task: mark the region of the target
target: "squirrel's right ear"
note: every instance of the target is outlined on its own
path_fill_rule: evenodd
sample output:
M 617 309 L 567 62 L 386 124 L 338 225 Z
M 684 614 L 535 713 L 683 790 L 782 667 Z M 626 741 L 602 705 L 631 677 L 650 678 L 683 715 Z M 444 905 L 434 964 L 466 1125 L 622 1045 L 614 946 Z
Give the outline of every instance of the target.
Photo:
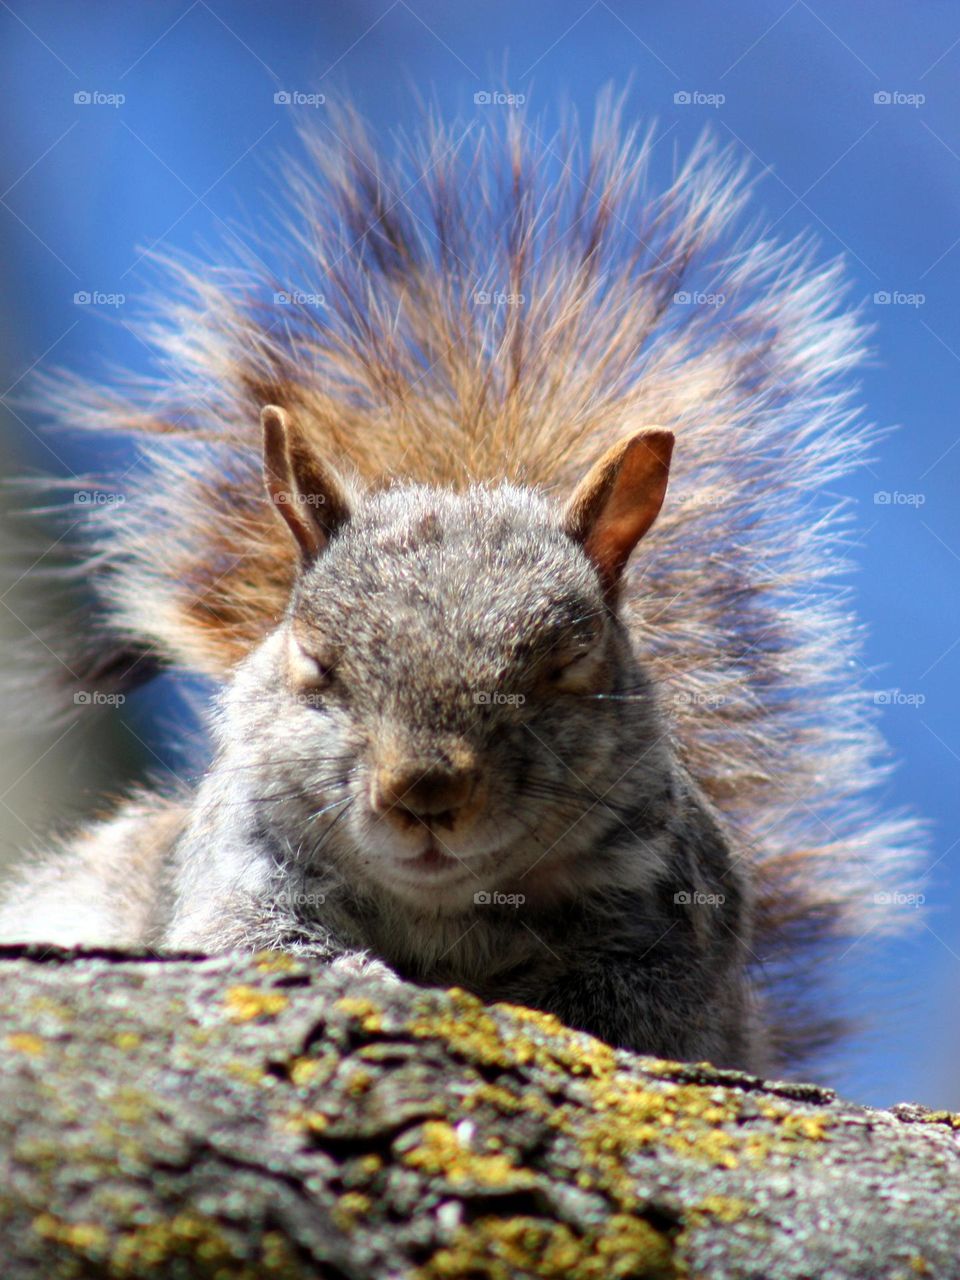
M 614 596 L 623 570 L 632 551 L 657 518 L 665 496 L 674 441 L 673 433 L 660 429 L 647 429 L 614 445 L 597 461 L 575 490 L 564 511 L 564 527 L 569 536 L 579 543 L 598 571 L 608 597 Z
M 350 517 L 347 498 L 338 480 L 322 463 L 289 413 L 278 406 L 267 406 L 262 411 L 264 480 L 268 495 L 295 538 L 304 562 L 308 563 L 324 549 L 334 531 Z

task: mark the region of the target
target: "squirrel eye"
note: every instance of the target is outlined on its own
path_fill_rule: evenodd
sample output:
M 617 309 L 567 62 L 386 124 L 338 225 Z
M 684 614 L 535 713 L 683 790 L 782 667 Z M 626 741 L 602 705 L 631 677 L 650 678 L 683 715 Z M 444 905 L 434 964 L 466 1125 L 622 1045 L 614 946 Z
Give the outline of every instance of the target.
M 559 681 L 567 675 L 572 673 L 581 665 L 590 654 L 590 650 L 585 649 L 572 655 L 567 655 L 557 661 L 550 669 L 548 673 L 548 678 L 555 682 Z
M 596 643 L 569 651 L 559 656 L 546 674 L 547 681 L 550 687 L 563 691 L 575 692 L 587 688 L 595 675 L 599 650 Z
M 605 621 L 601 618 L 584 619 L 561 635 L 548 655 L 541 678 L 546 689 L 560 693 L 584 693 L 597 690 L 599 680 L 602 684 L 607 666 L 605 659 L 607 647 L 603 640 L 607 633 Z

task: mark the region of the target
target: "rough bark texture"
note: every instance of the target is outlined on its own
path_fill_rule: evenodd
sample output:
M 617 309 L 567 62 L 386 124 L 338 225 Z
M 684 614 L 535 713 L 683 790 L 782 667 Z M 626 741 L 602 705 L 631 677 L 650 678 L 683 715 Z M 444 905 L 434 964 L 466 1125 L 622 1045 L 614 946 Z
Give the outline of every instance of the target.
M 838 1101 L 829 1091 L 621 1054 L 542 1015 L 508 1006 L 486 1007 L 463 993 L 335 979 L 283 954 L 207 959 L 63 952 L 0 948 L 0 1121 L 3 1149 L 0 1243 L 3 1280 L 67 1277 L 202 1277 L 206 1280 L 329 1278 L 555 1277 L 570 1280 L 696 1276 L 762 1280 L 960 1276 L 960 1117 L 908 1107 L 881 1113 Z

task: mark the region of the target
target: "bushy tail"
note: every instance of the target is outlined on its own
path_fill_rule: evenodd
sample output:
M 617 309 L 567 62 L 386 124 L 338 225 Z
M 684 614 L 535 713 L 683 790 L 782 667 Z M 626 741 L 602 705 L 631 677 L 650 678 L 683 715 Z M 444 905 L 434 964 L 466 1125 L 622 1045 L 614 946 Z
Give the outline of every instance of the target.
M 479 128 L 427 128 L 421 141 L 386 160 L 351 114 L 328 118 L 305 137 L 307 154 L 283 179 L 288 218 L 281 240 L 241 252 L 233 269 L 213 272 L 175 266 L 176 294 L 146 335 L 163 353 L 158 377 L 121 395 L 61 381 L 56 394 L 63 423 L 140 436 L 147 463 L 131 480 L 131 500 L 96 513 L 94 562 L 109 627 L 121 646 L 148 647 L 172 664 L 221 677 L 281 614 L 295 569 L 293 550 L 261 491 L 258 412 L 268 402 L 290 408 L 324 451 L 374 485 L 399 475 L 452 486 L 503 475 L 564 492 L 605 446 L 635 427 L 662 423 L 678 437 L 665 511 L 630 570 L 627 607 L 641 651 L 659 681 L 681 754 L 731 825 L 760 878 L 762 926 L 754 947 L 762 969 L 785 989 L 831 936 L 872 928 L 871 911 L 903 878 L 911 825 L 880 820 L 863 797 L 880 776 L 880 747 L 861 685 L 857 630 L 835 578 L 842 565 L 845 517 L 826 492 L 863 457 L 872 439 L 850 402 L 848 374 L 863 356 L 858 319 L 836 305 L 842 282 L 838 264 L 817 267 L 809 244 L 778 245 L 742 223 L 745 177 L 730 157 L 702 144 L 659 196 L 646 191 L 652 146 L 606 106 L 588 139 L 572 128 L 549 140 L 521 113 L 490 112 Z M 813 1047 L 830 1032 L 826 1022 L 793 1021 L 782 1046 L 788 1055 Z

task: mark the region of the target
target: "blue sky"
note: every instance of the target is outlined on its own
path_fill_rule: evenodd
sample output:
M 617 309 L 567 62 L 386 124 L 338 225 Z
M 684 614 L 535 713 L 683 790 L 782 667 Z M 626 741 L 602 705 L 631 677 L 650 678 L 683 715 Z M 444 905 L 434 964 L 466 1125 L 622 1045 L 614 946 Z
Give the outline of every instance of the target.
M 953 4 L 844 3 L 636 4 L 560 0 L 456 6 L 434 0 L 377 0 L 283 8 L 222 0 L 160 0 L 141 6 L 13 0 L 0 8 L 0 56 L 6 109 L 0 128 L 0 368 L 5 388 L 51 361 L 90 374 L 115 363 L 144 370 L 149 354 L 127 326 L 152 287 L 140 255 L 148 246 L 213 254 L 227 223 L 257 218 L 268 200 L 278 152 L 293 145 L 290 117 L 273 103 L 277 90 L 349 95 L 380 130 L 414 125 L 424 98 L 450 116 L 474 111 L 474 93 L 499 87 L 526 94 L 532 110 L 551 116 L 567 101 L 588 116 L 602 85 L 627 86 L 627 116 L 658 122 L 663 173 L 707 126 L 751 161 L 758 180 L 754 205 L 786 237 L 813 229 L 826 255 L 845 254 L 853 297 L 874 325 L 874 361 L 862 374 L 862 400 L 872 421 L 896 428 L 878 447 L 872 467 L 846 482 L 861 539 L 852 580 L 877 688 L 900 691 L 883 709 L 883 727 L 897 765 L 886 792 L 889 802 L 930 820 L 931 873 L 925 913 L 908 941 L 853 949 L 843 962 L 842 986 L 874 1024 L 869 1036 L 857 1040 L 837 1080 L 849 1093 L 878 1104 L 908 1098 L 960 1108 L 960 1080 L 950 1065 L 960 1044 L 956 1013 L 960 983 L 957 678 L 960 671 L 960 507 L 955 500 L 960 450 L 956 404 L 960 367 L 960 13 Z M 20 466 L 89 469 L 92 458 L 73 441 L 41 441 L 9 413 L 3 427 Z M 80 291 L 125 295 L 124 307 L 75 305 Z M 877 503 L 878 491 L 908 495 L 910 500 Z M 76 104 L 78 92 L 107 99 Z

